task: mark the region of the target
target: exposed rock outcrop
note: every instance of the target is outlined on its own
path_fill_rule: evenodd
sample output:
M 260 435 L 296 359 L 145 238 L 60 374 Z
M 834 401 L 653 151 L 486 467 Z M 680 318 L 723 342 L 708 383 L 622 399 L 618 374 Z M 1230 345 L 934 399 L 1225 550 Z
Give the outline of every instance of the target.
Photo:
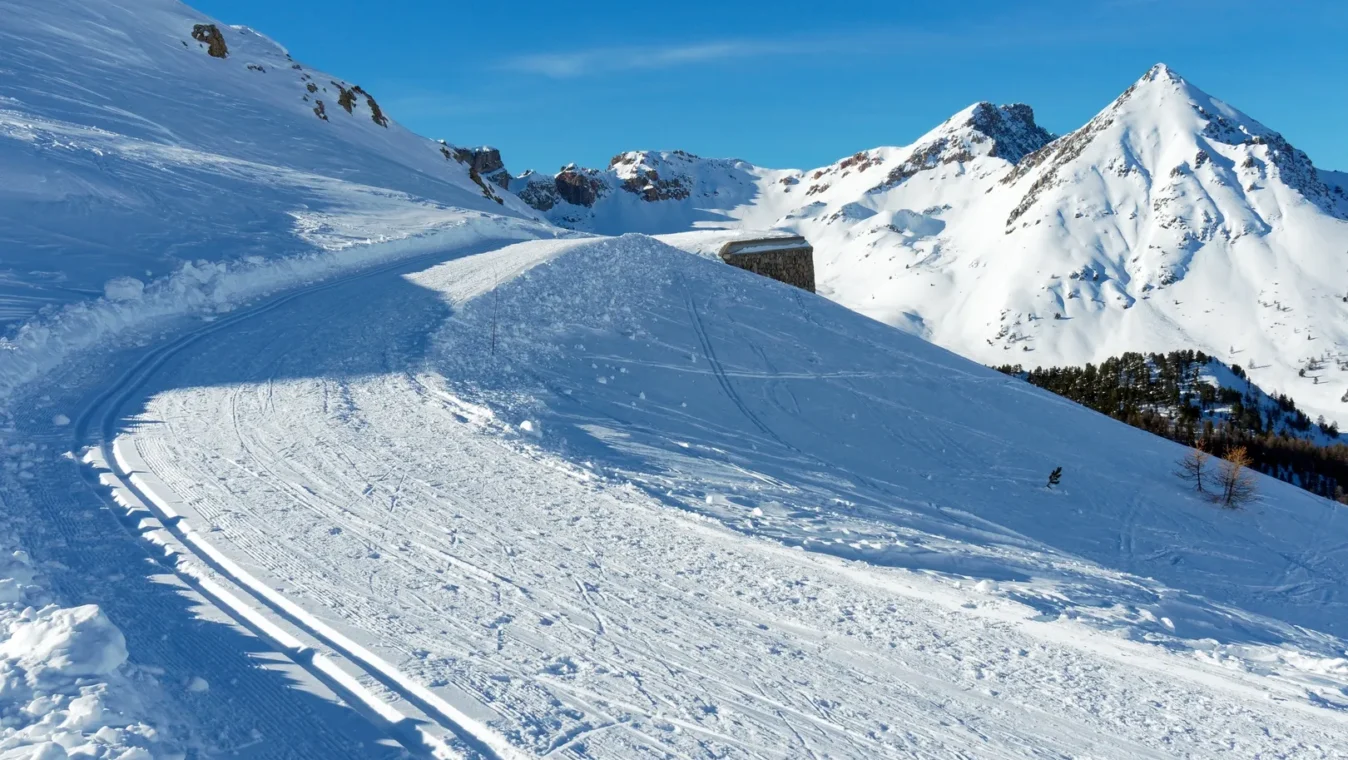
M 906 160 L 892 169 L 881 184 L 873 188 L 872 192 L 880 192 L 893 188 L 923 171 L 947 164 L 967 162 L 978 156 L 1000 158 L 1014 163 L 1051 142 L 1054 136 L 1035 123 L 1032 107 L 1022 104 L 997 106 L 987 102 L 980 102 L 948 121 L 929 135 L 929 139 L 915 148 Z
M 679 168 L 701 160 L 698 156 L 679 150 L 664 155 L 643 151 L 632 151 L 616 155 L 610 161 L 609 168 L 619 181 L 619 186 L 622 190 L 637 195 L 647 202 L 687 199 L 691 194 L 692 179 L 678 172 Z M 663 177 L 657 166 L 663 167 L 666 173 Z
M 372 120 L 377 124 L 386 128 L 388 127 L 389 121 L 382 111 L 380 107 L 372 96 L 358 85 L 352 87 L 352 92 L 363 96 L 366 100 L 367 106 L 370 111 Z
M 470 179 L 480 187 L 484 196 L 500 204 L 504 205 L 504 200 L 494 192 L 492 188 L 485 183 L 480 173 L 470 167 L 469 172 Z
M 353 108 L 355 103 L 355 93 L 353 89 L 349 89 L 334 80 L 332 84 L 339 89 L 338 105 L 346 110 L 349 114 L 353 112 Z
M 488 146 L 484 146 L 476 148 L 455 148 L 454 157 L 461 162 L 469 165 L 470 169 L 477 172 L 489 181 L 504 189 L 508 189 L 510 184 L 511 176 L 505 167 L 498 149 Z
M 228 57 L 228 47 L 222 33 L 215 24 L 195 24 L 191 34 L 194 39 L 206 45 L 208 54 L 213 57 L 223 59 Z
M 561 200 L 554 177 L 546 177 L 530 170 L 521 175 L 512 182 L 517 197 L 536 210 L 547 212 L 557 205 Z
M 662 179 L 656 170 L 650 169 L 636 175 L 624 179 L 621 186 L 623 190 L 641 196 L 644 201 L 651 202 L 666 200 L 681 200 L 690 196 L 690 190 L 680 178 Z
M 561 199 L 574 205 L 589 207 L 593 206 L 600 196 L 604 185 L 596 170 L 579 168 L 574 164 L 569 164 L 555 176 L 555 184 L 556 190 Z
M 508 189 L 510 177 L 503 166 L 498 149 L 483 146 L 475 149 L 453 147 L 441 140 L 440 151 L 447 160 L 453 160 L 466 165 L 470 179 L 482 189 L 484 196 L 503 205 L 505 201 L 484 181 L 484 177 L 502 189 Z
M 563 227 L 582 228 L 600 206 L 610 203 L 625 205 L 631 202 L 681 204 L 685 206 L 677 214 L 699 214 L 696 208 L 686 207 L 689 201 L 706 198 L 708 203 L 716 203 L 716 196 L 750 198 L 753 193 L 753 167 L 737 159 L 705 159 L 681 150 L 667 151 L 629 151 L 612 156 L 605 169 L 584 168 L 570 163 L 552 177 L 528 172 L 510 180 L 509 189 L 537 211 L 551 212 L 549 219 Z

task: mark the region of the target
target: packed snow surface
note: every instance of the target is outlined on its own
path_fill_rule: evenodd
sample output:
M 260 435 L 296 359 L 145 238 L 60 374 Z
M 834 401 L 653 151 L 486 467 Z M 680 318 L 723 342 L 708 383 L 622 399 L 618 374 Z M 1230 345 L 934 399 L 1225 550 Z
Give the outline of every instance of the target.
M 132 660 L 164 664 L 163 690 L 194 707 L 183 733 L 211 752 L 234 748 L 265 757 L 367 756 L 396 751 L 490 757 L 628 757 L 651 751 L 677 756 L 830 757 L 1203 756 L 1333 757 L 1348 752 L 1342 509 L 1280 482 L 1261 478 L 1264 499 L 1244 511 L 1222 511 L 1192 493 L 1172 474 L 1180 449 L 813 296 L 639 236 L 475 246 L 318 286 L 179 331 L 178 340 L 112 356 L 15 419 L 14 436 L 105 441 L 88 456 L 129 531 L 109 530 L 105 490 L 80 479 L 81 465 L 51 454 L 30 456 L 33 479 L 7 477 L 6 500 L 41 524 L 76 526 L 67 544 L 33 541 L 77 578 L 120 573 L 135 599 L 104 586 L 106 615 L 123 630 Z M 70 429 L 50 426 L 54 406 L 80 411 Z M 86 382 L 109 371 L 124 380 L 103 393 Z M 146 545 L 162 560 L 149 566 L 125 560 Z M 1044 487 L 1055 465 L 1066 473 L 1058 489 Z
M 89 426 L 74 407 L 49 404 L 51 381 L 105 384 L 115 378 L 91 375 L 90 353 L 154 341 L 163 327 L 187 315 L 210 321 L 268 294 L 481 241 L 553 236 L 519 200 L 475 180 L 453 147 L 412 135 L 379 111 L 373 94 L 292 60 L 284 49 L 249 28 L 226 26 L 171 0 L 140 0 L 132 5 L 100 0 L 0 0 L 0 348 L 0 401 L 5 402 L 0 503 L 0 759 L 92 757 L 121 760 L 244 753 L 275 757 L 373 755 L 391 733 L 363 719 L 352 728 L 331 701 L 311 705 L 295 695 L 288 674 L 257 675 L 252 660 L 276 655 L 217 623 L 237 611 L 207 593 L 195 611 L 185 597 L 193 583 L 164 569 L 138 542 L 119 542 L 97 509 L 70 511 L 68 482 L 38 477 L 39 463 L 72 462 Z M 35 430 L 15 432 L 6 410 L 26 407 L 17 394 L 32 388 L 47 411 Z M 295 716 L 328 717 L 321 737 L 281 740 Z M 225 58 L 209 54 L 210 27 L 228 47 Z M 361 690 L 329 677 L 338 692 L 356 704 Z M 225 700 L 201 704 L 211 692 L 226 694 Z M 300 654 L 305 664 L 322 663 L 320 656 Z
M 864 152 L 809 174 L 679 154 L 620 153 L 607 170 L 509 180 L 474 153 L 407 133 L 356 83 L 310 69 L 258 32 L 213 21 L 171 0 L 0 0 L 0 246 L 0 759 L 528 757 L 1340 757 L 1348 755 L 1347 532 L 1340 507 L 1266 478 L 1261 501 L 1236 512 L 1213 507 L 1172 474 L 1181 450 L 825 300 L 710 260 L 728 239 L 793 229 L 815 244 L 826 293 L 847 306 L 976 356 L 1080 358 L 1152 332 L 1230 358 L 1258 344 L 1252 374 L 1294 371 L 1297 340 L 1333 355 L 1340 277 L 1321 254 L 1343 234 L 1342 174 L 1319 171 L 1278 136 L 1158 67 L 1084 129 L 1053 143 L 1024 106 L 973 105 L 912 146 Z M 504 184 L 577 230 L 663 233 L 694 256 L 644 236 L 595 239 L 550 228 Z M 1221 308 L 1255 298 L 1271 323 L 1228 320 Z M 1181 294 L 1224 330 L 1195 336 Z M 1055 303 L 1069 319 L 1039 322 Z

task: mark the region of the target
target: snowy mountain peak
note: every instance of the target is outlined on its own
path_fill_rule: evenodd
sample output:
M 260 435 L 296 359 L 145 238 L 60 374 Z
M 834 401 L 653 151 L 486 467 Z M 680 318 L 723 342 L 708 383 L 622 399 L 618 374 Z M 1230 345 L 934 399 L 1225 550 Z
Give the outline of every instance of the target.
M 1024 104 L 996 106 L 988 102 L 978 102 L 964 109 L 918 140 L 909 150 L 907 157 L 889 171 L 883 182 L 873 187 L 870 192 L 882 192 L 893 188 L 925 170 L 947 164 L 968 162 L 977 157 L 999 158 L 1014 163 L 1052 141 L 1054 136 L 1035 122 L 1032 108 Z
M 1309 158 L 1275 131 L 1199 89 L 1164 64 L 1158 63 L 1083 127 L 1024 157 L 1002 180 L 1005 185 L 1029 183 L 1007 219 L 1008 231 L 1033 223 L 1023 219 L 1053 188 L 1088 183 L 1099 184 L 1111 176 L 1126 180 L 1138 192 L 1137 203 L 1161 213 L 1171 198 L 1181 195 L 1198 200 L 1205 207 L 1196 224 L 1215 234 L 1224 222 L 1239 221 L 1225 226 L 1225 234 L 1240 234 L 1268 228 L 1270 219 L 1283 216 L 1287 204 L 1305 201 L 1340 219 L 1348 219 L 1348 196 L 1314 167 Z M 1220 199 L 1225 198 L 1231 203 L 1225 210 Z
M 690 197 L 697 182 L 695 177 L 705 168 L 714 170 L 738 163 L 734 159 L 727 160 L 705 159 L 680 150 L 670 152 L 632 151 L 619 154 L 611 159 L 608 168 L 620 182 L 619 188 L 649 202 L 668 200 L 680 200 Z
M 1174 83 L 1179 84 L 1185 84 L 1186 80 L 1176 72 L 1170 68 L 1167 64 L 1161 62 L 1154 65 L 1140 78 L 1139 82 L 1153 82 L 1157 81 Z
M 1129 351 L 1196 349 L 1249 369 L 1258 385 L 1290 394 L 1308 411 L 1342 421 L 1344 389 L 1313 368 L 1348 363 L 1342 310 L 1348 286 L 1341 261 L 1348 244 L 1348 174 L 1322 171 L 1278 133 L 1207 93 L 1164 64 L 1151 67 L 1082 127 L 1056 139 L 1036 123 L 1030 106 L 973 103 L 908 145 L 866 149 L 814 170 L 776 170 L 670 152 L 625 152 L 600 171 L 572 166 L 552 178 L 526 174 L 511 185 L 537 209 L 531 191 L 554 203 L 546 216 L 562 226 L 604 233 L 679 233 L 671 243 L 710 254 L 731 237 L 776 229 L 802 234 L 815 246 L 818 292 L 863 313 L 990 364 L 1084 364 Z
M 974 104 L 946 122 L 942 127 L 948 134 L 966 130 L 974 134 L 973 142 L 977 145 L 987 145 L 987 150 L 982 154 L 1015 162 L 1019 161 L 1023 156 L 1041 148 L 1055 137 L 1035 122 L 1033 109 L 1028 105 L 1020 103 L 998 106 L 986 101 Z
M 1163 63 L 1157 63 L 1125 90 L 1106 108 L 1095 119 L 1101 119 L 1122 113 L 1137 115 L 1140 111 L 1144 117 L 1156 121 L 1173 118 L 1178 119 L 1200 107 L 1217 108 L 1236 118 L 1254 124 L 1253 120 L 1217 100 L 1190 82 L 1177 72 Z
M 613 156 L 604 170 L 568 164 L 552 176 L 528 171 L 511 179 L 509 189 L 560 226 L 602 232 L 618 230 L 654 233 L 676 231 L 697 222 L 725 218 L 719 213 L 705 213 L 708 207 L 718 208 L 733 197 L 739 204 L 753 198 L 758 176 L 756 167 L 737 159 L 708 159 L 681 150 L 665 151 L 627 151 Z

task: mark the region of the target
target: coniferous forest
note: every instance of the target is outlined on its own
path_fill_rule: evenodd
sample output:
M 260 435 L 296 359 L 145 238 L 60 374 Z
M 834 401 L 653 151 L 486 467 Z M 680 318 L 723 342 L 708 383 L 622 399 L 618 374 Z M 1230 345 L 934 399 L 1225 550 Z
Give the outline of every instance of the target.
M 1187 350 L 1160 354 L 1126 353 L 1095 365 L 1043 368 L 1026 371 L 1019 365 L 1003 365 L 996 369 L 1141 429 L 1186 445 L 1199 447 L 1220 457 L 1237 447 L 1244 447 L 1252 458 L 1253 468 L 1325 497 L 1348 504 L 1348 446 L 1341 442 L 1336 424 L 1311 420 L 1287 394 L 1267 394 L 1249 381 L 1240 365 L 1227 366 L 1199 351 Z

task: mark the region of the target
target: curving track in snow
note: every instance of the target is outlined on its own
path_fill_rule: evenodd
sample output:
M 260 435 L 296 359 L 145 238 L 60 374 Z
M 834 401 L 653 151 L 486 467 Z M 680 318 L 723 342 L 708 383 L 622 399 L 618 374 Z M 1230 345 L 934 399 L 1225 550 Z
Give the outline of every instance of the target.
M 208 623 L 183 622 L 176 656 L 216 686 L 199 700 L 198 718 L 224 732 L 258 728 L 259 740 L 227 748 L 270 757 L 362 757 L 390 751 L 371 737 L 391 735 L 413 753 L 503 757 L 866 757 L 1033 756 L 1166 757 L 1174 754 L 1311 757 L 1347 752 L 1344 713 L 1308 704 L 1288 689 L 1227 668 L 1066 622 L 1041 623 L 1019 601 L 937 577 L 803 552 L 665 506 L 631 485 L 596 475 L 581 451 L 568 458 L 463 397 L 461 378 L 441 376 L 427 360 L 432 334 L 473 299 L 586 241 L 545 241 L 463 255 L 410 277 L 431 262 L 392 267 L 297 292 L 211 323 L 134 359 L 118 384 L 96 395 L 76 423 L 81 438 L 96 440 L 105 485 L 84 493 L 115 496 L 135 539 L 207 603 Z M 725 362 L 724 336 L 689 311 L 706 297 L 695 282 L 665 318 L 712 364 L 711 379 L 749 419 L 719 421 L 769 447 L 800 406 L 738 386 L 764 380 Z M 126 630 L 137 660 L 160 663 L 155 628 L 130 599 L 114 598 L 110 615 Z M 207 654 L 210 635 L 229 628 L 246 628 L 266 669 L 226 650 Z M 124 534 L 119 555 L 58 556 L 90 572 L 129 572 Z M 85 501 L 49 501 L 44 512 L 78 524 Z M 375 723 L 364 735 L 331 701 L 334 694 Z M 173 622 L 186 613 L 158 608 L 143 613 Z M 73 473 L 57 461 L 44 484 Z M 293 674 L 291 684 L 265 678 L 278 669 Z M 469 320 L 456 329 L 489 329 Z M 754 341 L 751 322 L 737 329 Z
M 461 755 L 353 676 L 353 672 L 376 682 L 457 738 L 466 748 L 490 760 L 508 760 L 519 756 L 509 743 L 373 653 L 300 608 L 211 545 L 179 512 L 180 502 L 148 468 L 130 440 L 116 438 L 124 410 L 163 366 L 177 355 L 242 322 L 256 322 L 300 299 L 399 273 L 445 256 L 441 253 L 415 261 L 375 268 L 287 294 L 190 332 L 144 355 L 123 377 L 100 394 L 75 422 L 75 439 L 100 441 L 85 457 L 98 472 L 101 485 L 111 488 L 114 499 L 125 511 L 125 519 L 154 543 L 164 547 L 169 565 L 180 578 L 384 730 L 410 750 L 442 758 Z

